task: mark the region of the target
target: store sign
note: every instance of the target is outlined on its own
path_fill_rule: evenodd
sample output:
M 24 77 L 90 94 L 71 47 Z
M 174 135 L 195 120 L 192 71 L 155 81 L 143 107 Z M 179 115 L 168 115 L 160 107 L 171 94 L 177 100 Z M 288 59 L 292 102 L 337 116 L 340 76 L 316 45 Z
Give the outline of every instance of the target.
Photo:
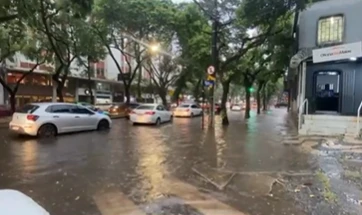
M 353 58 L 362 57 L 362 43 L 360 42 L 355 42 L 357 43 L 352 43 L 335 46 L 326 48 L 318 49 L 313 50 L 313 63 L 318 63 L 332 61 L 348 59 Z

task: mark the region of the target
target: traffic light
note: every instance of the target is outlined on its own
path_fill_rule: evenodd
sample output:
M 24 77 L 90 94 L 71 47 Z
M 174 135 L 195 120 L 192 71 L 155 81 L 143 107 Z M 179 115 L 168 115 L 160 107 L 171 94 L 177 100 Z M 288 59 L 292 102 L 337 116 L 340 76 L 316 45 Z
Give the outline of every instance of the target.
M 250 92 L 254 92 L 254 88 L 252 87 L 251 87 L 247 90 Z

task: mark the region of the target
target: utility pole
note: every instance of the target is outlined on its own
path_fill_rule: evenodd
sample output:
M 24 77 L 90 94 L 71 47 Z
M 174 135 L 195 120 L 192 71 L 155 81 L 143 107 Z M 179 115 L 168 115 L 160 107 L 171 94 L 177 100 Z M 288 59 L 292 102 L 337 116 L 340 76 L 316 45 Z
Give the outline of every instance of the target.
M 214 0 L 214 5 L 212 25 L 212 39 L 211 43 L 212 47 L 212 67 L 213 65 L 215 72 L 211 75 L 215 77 L 216 79 L 216 74 L 218 70 L 218 52 L 217 48 L 218 34 L 218 9 L 217 11 L 218 5 L 218 0 Z M 209 123 L 209 127 L 214 127 L 215 115 L 215 96 L 214 98 L 215 90 L 215 86 L 216 80 L 212 86 L 211 84 L 210 93 L 211 96 L 210 101 L 212 102 L 211 106 L 211 110 Z

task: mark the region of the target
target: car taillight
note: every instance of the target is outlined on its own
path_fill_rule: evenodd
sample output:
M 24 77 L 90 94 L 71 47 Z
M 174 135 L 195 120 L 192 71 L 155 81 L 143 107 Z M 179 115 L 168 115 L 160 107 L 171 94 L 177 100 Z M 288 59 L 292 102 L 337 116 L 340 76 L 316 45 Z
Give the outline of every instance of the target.
M 129 112 L 132 114 L 136 114 L 136 112 L 134 111 Z
M 154 115 L 156 113 L 153 111 L 149 111 L 144 113 L 147 115 Z
M 191 109 L 186 109 L 187 112 L 191 111 L 189 110 Z
M 40 116 L 29 114 L 31 115 L 27 115 L 27 120 L 34 121 L 36 121 L 39 117 Z

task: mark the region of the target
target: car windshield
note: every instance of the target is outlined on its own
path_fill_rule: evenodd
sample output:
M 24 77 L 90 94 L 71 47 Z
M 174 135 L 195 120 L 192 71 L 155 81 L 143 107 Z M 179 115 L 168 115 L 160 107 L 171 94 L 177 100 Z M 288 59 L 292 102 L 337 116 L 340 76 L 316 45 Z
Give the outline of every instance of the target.
M 15 112 L 20 113 L 34 113 L 36 109 L 37 110 L 39 107 L 40 106 L 36 105 L 29 104 L 24 106 L 23 107 Z
M 191 105 L 187 104 L 183 104 L 178 107 L 182 108 L 187 108 Z
M 153 110 L 155 106 L 151 105 L 142 105 L 140 106 L 139 106 L 135 109 L 140 110 Z

